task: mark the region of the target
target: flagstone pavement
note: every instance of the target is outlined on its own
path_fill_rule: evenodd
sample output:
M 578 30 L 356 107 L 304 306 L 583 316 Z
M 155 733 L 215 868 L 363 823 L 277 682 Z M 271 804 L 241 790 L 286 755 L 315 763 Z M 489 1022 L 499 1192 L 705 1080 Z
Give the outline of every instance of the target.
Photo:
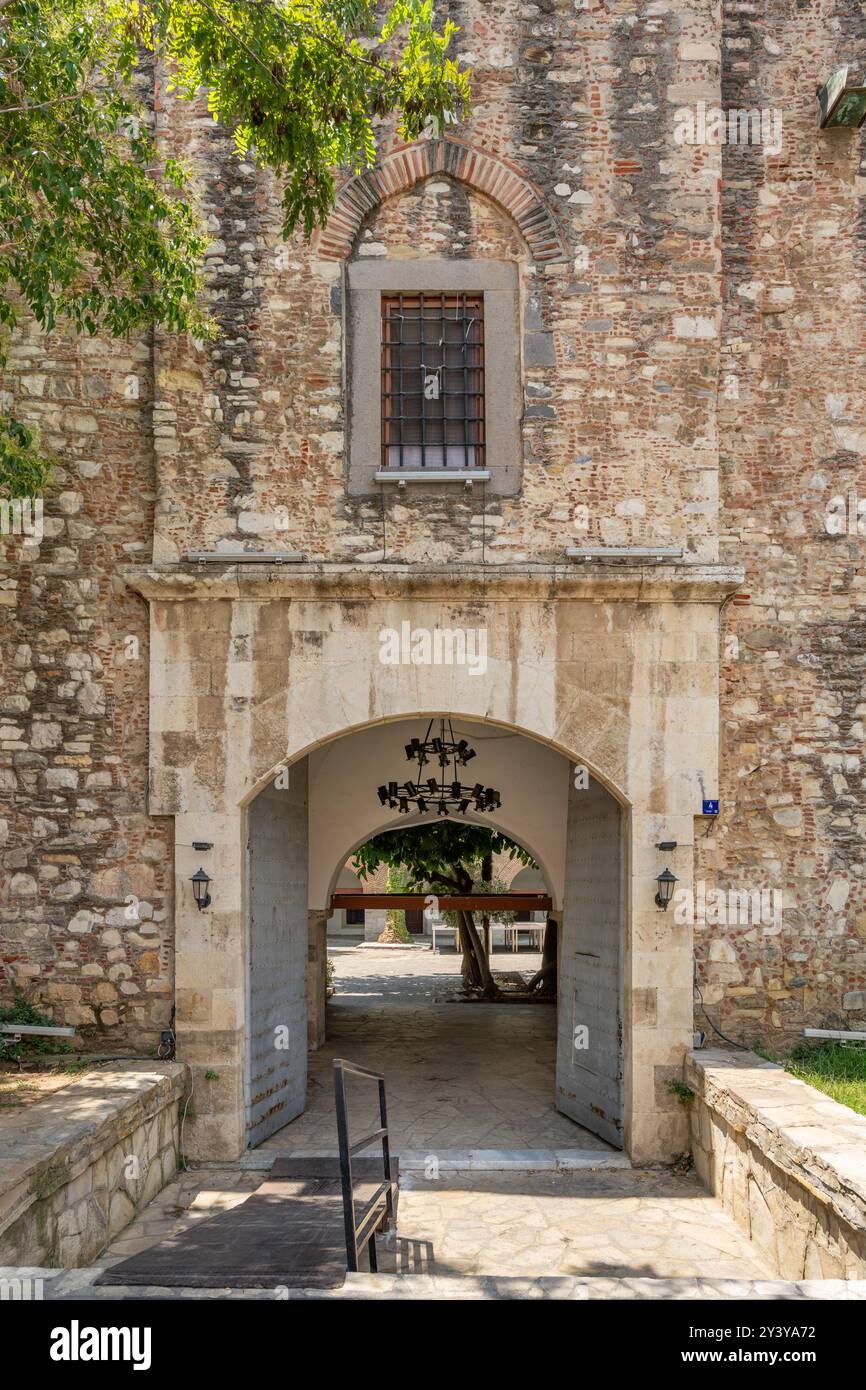
M 746 1238 L 715 1199 L 705 1192 L 693 1173 L 679 1175 L 666 1168 L 593 1172 L 442 1172 L 437 1180 L 413 1173 L 402 1176 L 397 1234 L 379 1240 L 379 1265 L 381 1273 L 440 1276 L 695 1278 L 758 1280 L 774 1277 Z M 100 1258 L 100 1265 L 109 1265 L 237 1204 L 264 1179 L 263 1172 L 226 1169 L 188 1172 L 166 1188 Z
M 328 1044 L 310 1058 L 308 1111 L 235 1166 L 182 1173 L 111 1246 L 101 1263 L 111 1263 L 241 1202 L 259 1183 L 275 1154 L 336 1152 L 332 1059 L 339 1055 L 386 1075 L 394 1151 L 410 1160 L 401 1169 L 398 1232 L 379 1241 L 381 1274 L 429 1276 L 442 1280 L 496 1277 L 762 1280 L 772 1276 L 748 1240 L 692 1172 L 678 1173 L 669 1168 L 589 1170 L 581 1164 L 628 1162 L 605 1143 L 557 1113 L 554 1106 L 555 1009 L 546 1006 L 472 1005 L 445 1002 L 459 982 L 459 962 L 453 951 L 434 956 L 429 951 L 332 947 L 338 993 L 328 1006 Z M 495 969 L 533 971 L 539 962 L 538 954 L 496 955 Z M 372 1118 L 370 1093 L 353 1096 L 353 1134 Z
M 328 1004 L 326 1045 L 309 1057 L 307 1111 L 258 1147 L 257 1154 L 337 1153 L 334 1111 L 333 1059 L 338 1056 L 386 1075 L 388 1114 L 393 1149 L 436 1153 L 443 1149 L 591 1149 L 611 1152 L 610 1146 L 559 1113 L 554 1106 L 556 1009 L 553 1005 L 477 1004 L 445 1002 L 460 987 L 459 956 L 449 947 L 438 953 L 417 949 L 328 946 L 335 967 L 336 995 Z M 354 1133 L 360 1133 L 373 1115 L 374 1087 L 352 1080 L 349 1099 Z M 493 964 L 495 972 L 519 971 L 529 977 L 540 965 L 539 953 L 495 952 Z

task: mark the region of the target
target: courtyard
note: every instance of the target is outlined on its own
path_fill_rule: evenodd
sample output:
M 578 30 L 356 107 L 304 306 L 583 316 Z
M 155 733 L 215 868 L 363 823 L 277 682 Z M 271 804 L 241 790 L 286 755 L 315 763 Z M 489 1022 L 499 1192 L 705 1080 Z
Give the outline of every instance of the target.
M 379 1274 L 455 1280 L 570 1278 L 685 1280 L 711 1276 L 721 1280 L 755 1281 L 773 1277 L 769 1265 L 694 1173 L 661 1166 L 635 1171 L 621 1153 L 556 1111 L 553 1101 L 555 1009 L 547 1006 L 454 1002 L 461 984 L 460 959 L 453 948 L 329 944 L 336 991 L 327 1008 L 327 1041 L 309 1058 L 307 1110 L 236 1164 L 189 1171 L 178 1176 L 110 1246 L 100 1264 L 107 1266 L 187 1233 L 216 1214 L 237 1208 L 261 1183 L 274 1157 L 337 1154 L 332 1059 L 342 1056 L 386 1076 L 391 1146 L 401 1165 L 398 1228 L 379 1241 Z M 534 973 L 541 955 L 527 950 L 494 954 L 495 973 Z M 373 1088 L 359 1083 L 350 1101 L 353 1133 L 373 1122 Z
M 333 1058 L 342 1057 L 386 1076 L 389 1122 L 394 1151 L 439 1152 L 443 1150 L 542 1150 L 575 1149 L 613 1153 L 609 1145 L 556 1110 L 553 1099 L 557 1012 L 554 1006 L 448 1002 L 461 987 L 460 957 L 448 946 L 436 954 L 422 947 L 328 946 L 334 965 L 336 992 L 326 1007 L 326 1042 L 308 1058 L 307 1108 L 303 1114 L 256 1147 L 255 1154 L 337 1153 L 334 1107 Z M 494 971 L 533 973 L 540 964 L 540 954 L 523 951 L 493 955 Z M 370 1098 L 358 1088 L 353 1123 L 362 1129 Z

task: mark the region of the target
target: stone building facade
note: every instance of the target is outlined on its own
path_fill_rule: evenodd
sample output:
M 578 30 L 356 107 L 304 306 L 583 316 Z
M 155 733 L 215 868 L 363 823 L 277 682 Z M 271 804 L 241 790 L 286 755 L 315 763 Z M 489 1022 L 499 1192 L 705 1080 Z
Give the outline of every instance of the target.
M 866 1017 L 863 731 L 866 580 L 858 492 L 866 493 L 866 148 L 862 134 L 819 132 L 814 88 L 840 63 L 866 68 L 866 29 L 856 0 L 753 4 L 674 0 L 450 0 L 460 51 L 475 71 L 473 117 L 406 149 L 383 123 L 376 171 L 342 183 L 333 217 L 311 244 L 280 239 L 278 188 L 235 157 L 230 135 L 156 84 L 153 113 L 162 147 L 192 163 L 210 243 L 207 288 L 221 335 L 210 345 L 155 333 L 122 343 L 20 332 L 4 386 L 59 460 L 39 546 L 4 537 L 0 951 L 6 992 L 17 985 L 96 1046 L 150 1047 L 175 1001 L 193 1069 L 229 1055 L 221 1094 L 197 1109 L 200 1152 L 239 1150 L 249 985 L 244 966 L 247 810 L 278 770 L 373 722 L 443 712 L 516 729 L 586 766 L 628 817 L 622 917 L 627 1141 L 640 1157 L 682 1148 L 681 1119 L 663 1089 L 691 1038 L 693 955 L 707 1016 L 731 1038 L 780 1045 L 810 1026 L 854 1027 Z M 378 343 L 366 354 L 370 295 L 413 288 L 484 292 L 491 351 L 513 365 L 517 404 L 506 368 L 487 386 L 497 425 L 488 478 L 455 482 L 378 482 Z M 383 671 L 376 634 L 400 623 L 486 626 L 492 659 L 484 680 L 437 670 Z M 677 922 L 653 906 L 658 841 L 669 839 L 682 892 L 725 895 L 726 910 Z M 205 931 L 188 892 L 196 839 L 215 844 L 208 869 L 221 892 Z M 781 895 L 782 911 L 764 919 L 741 905 L 763 890 Z M 631 548 L 623 558 L 573 559 L 573 547 Z M 241 549 L 298 558 L 254 566 L 229 559 Z M 713 111 L 725 113 L 724 142 L 707 135 Z M 645 546 L 672 552 L 661 561 L 640 558 Z M 326 901 L 308 903 L 321 928 Z

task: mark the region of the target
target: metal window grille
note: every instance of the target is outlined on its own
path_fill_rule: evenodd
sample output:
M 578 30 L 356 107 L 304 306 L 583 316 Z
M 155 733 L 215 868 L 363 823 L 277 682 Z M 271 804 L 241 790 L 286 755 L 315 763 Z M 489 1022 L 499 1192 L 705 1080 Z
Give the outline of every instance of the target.
M 439 469 L 473 470 L 484 466 L 484 331 L 483 295 L 462 293 L 419 293 L 382 296 L 382 387 L 383 467 L 396 470 Z

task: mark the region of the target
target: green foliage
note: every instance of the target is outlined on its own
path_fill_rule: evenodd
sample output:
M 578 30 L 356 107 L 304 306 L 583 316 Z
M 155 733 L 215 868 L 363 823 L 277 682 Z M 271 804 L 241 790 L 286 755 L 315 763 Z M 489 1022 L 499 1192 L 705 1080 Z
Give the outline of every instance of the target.
M 676 1096 L 679 1104 L 684 1107 L 690 1106 L 694 1100 L 695 1094 L 692 1089 L 679 1079 L 670 1079 L 667 1084 L 667 1089 L 668 1093 Z
M 151 0 L 140 8 L 148 45 L 163 43 L 173 63 L 177 93 L 188 98 L 206 86 L 212 113 L 234 129 L 237 152 L 285 177 L 283 208 L 286 233 L 302 223 L 307 233 L 326 218 L 334 198 L 334 169 L 341 166 L 356 171 L 373 163 L 375 156 L 374 119 L 399 111 L 399 134 L 408 141 L 418 137 L 431 117 L 443 121 L 447 113 L 464 114 L 469 98 L 468 77 L 446 53 L 456 29 L 448 20 L 437 33 L 433 0 L 394 0 L 385 7 L 371 0 L 245 0 Z M 400 33 L 402 48 L 389 43 Z
M 37 432 L 8 414 L 0 412 L 0 496 L 16 498 L 35 498 L 41 496 L 50 478 L 51 464 L 41 451 Z
M 411 943 L 411 936 L 406 925 L 405 909 L 388 909 L 386 915 L 386 924 L 401 940 L 407 943 Z M 409 891 L 409 878 L 402 866 L 391 865 L 389 869 L 386 881 L 386 893 L 397 893 Z
M 392 931 L 401 941 L 407 944 L 411 944 L 412 939 L 405 922 L 405 911 L 396 909 L 389 909 L 386 913 L 386 927 Z
M 119 335 L 156 322 L 171 330 L 207 331 L 208 323 L 198 304 L 200 284 L 199 265 L 208 241 L 189 203 L 176 194 L 186 189 L 186 175 L 175 162 L 158 169 L 148 116 L 138 97 L 147 75 L 137 71 L 136 11 L 134 0 L 10 0 L 0 11 L 0 270 L 0 322 L 14 326 L 21 300 L 43 330 L 50 331 L 60 322 L 80 332 Z
M 504 894 L 511 891 L 506 883 L 498 879 L 485 880 L 476 874 L 468 891 L 474 894 Z M 483 907 L 479 907 L 477 911 L 488 917 L 491 924 L 504 925 L 512 925 L 516 918 L 516 911 L 496 910 L 485 914 Z M 452 926 L 458 924 L 458 914 L 446 911 L 442 914 L 447 924 Z
M 0 1057 L 14 1058 L 22 1055 L 41 1054 L 57 1054 L 68 1053 L 73 1050 L 69 1042 L 61 1038 L 52 1038 L 28 1037 L 15 1044 L 10 1035 L 0 1035 Z M 17 1024 L 48 1027 L 56 1026 L 51 1018 L 26 1000 L 22 994 L 16 992 L 13 1004 L 0 1008 L 0 1024 Z
M 481 866 L 486 857 L 503 853 L 527 866 L 537 867 L 529 854 L 502 832 L 468 822 L 439 819 L 425 824 L 382 832 L 356 850 L 353 857 L 354 866 L 360 878 L 366 880 L 382 863 L 394 868 L 405 867 L 407 891 L 422 892 L 441 889 L 483 891 L 471 887 L 476 880 L 480 881 Z
M 0 327 L 11 330 L 24 310 L 45 330 L 71 326 L 76 332 L 122 336 L 151 325 L 206 338 L 216 330 L 202 303 L 201 263 L 208 239 L 192 205 L 189 173 L 175 160 L 158 161 L 146 97 L 157 59 L 164 64 L 177 97 L 192 100 L 205 88 L 210 112 L 234 131 L 236 152 L 283 179 L 284 233 L 302 225 L 307 234 L 328 215 L 334 196 L 334 168 L 357 170 L 374 162 L 374 121 L 397 111 L 402 138 L 415 139 L 429 120 L 466 111 L 469 76 L 445 55 L 455 30 L 448 21 L 437 32 L 432 0 L 391 0 L 378 22 L 375 0 L 3 0 L 0 4 Z M 8 418 L 0 423 L 0 489 L 15 497 L 39 493 L 48 476 L 37 440 Z

